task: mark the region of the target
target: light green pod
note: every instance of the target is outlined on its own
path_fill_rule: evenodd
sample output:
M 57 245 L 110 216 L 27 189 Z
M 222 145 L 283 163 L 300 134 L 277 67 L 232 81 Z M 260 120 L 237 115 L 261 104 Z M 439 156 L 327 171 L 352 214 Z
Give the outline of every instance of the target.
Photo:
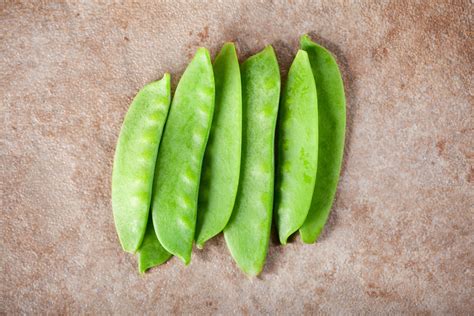
M 201 168 L 206 145 L 213 117 L 215 88 L 213 70 L 209 53 L 206 48 L 199 48 L 181 78 L 174 95 L 157 159 L 152 202 L 152 212 L 154 228 L 160 242 L 167 251 L 181 259 L 185 264 L 189 264 L 195 231 L 197 205 Z
M 219 233 L 223 230 L 231 216 L 237 192 L 240 169 L 241 145 L 242 115 L 242 102 L 240 70 L 234 43 L 226 43 L 214 61 L 214 73 L 216 89 L 215 108 L 213 121 L 204 159 L 199 196 L 196 230 L 196 244 L 201 249 L 205 242 Z
M 232 255 L 237 264 L 246 274 L 254 276 L 260 273 L 264 265 L 268 247 L 271 227 L 274 184 L 274 139 L 278 108 L 280 89 L 280 77 L 278 63 L 273 48 L 269 45 L 261 52 L 251 57 L 241 65 L 242 87 L 242 114 L 243 118 L 242 131 L 242 154 L 239 186 L 234 208 L 231 218 L 224 231 L 225 239 Z
M 150 215 L 148 222 L 147 227 L 143 241 L 140 247 L 137 252 L 138 264 L 139 272 L 143 273 L 150 268 L 160 265 L 168 260 L 172 255 L 164 249 L 158 240 L 155 233 L 152 220 Z
M 314 191 L 310 208 L 306 219 L 300 230 L 301 239 L 306 243 L 314 243 L 319 236 L 326 222 L 333 203 L 337 187 L 343 157 L 346 121 L 346 109 L 343 83 L 338 66 L 333 56 L 324 48 L 311 41 L 307 35 L 302 35 L 300 42 L 301 48 L 308 53 L 317 89 L 318 106 L 319 136 L 318 161 L 318 169 Z
M 116 148 L 114 160 L 112 179 L 112 203 L 115 226 L 122 246 L 125 251 L 133 253 L 137 250 L 142 242 L 145 232 L 149 213 L 155 163 L 162 133 L 167 116 L 171 97 L 170 86 L 170 74 L 165 74 L 163 79 L 149 84 L 139 91 L 132 103 L 124 120 Z
M 289 70 L 286 84 L 283 90 L 278 119 L 278 141 L 277 178 L 275 206 L 276 223 L 281 244 L 286 244 L 288 237 L 299 229 L 305 220 L 310 206 L 316 178 L 318 151 L 318 126 L 317 95 L 315 83 L 310 63 L 306 51 L 299 50 Z

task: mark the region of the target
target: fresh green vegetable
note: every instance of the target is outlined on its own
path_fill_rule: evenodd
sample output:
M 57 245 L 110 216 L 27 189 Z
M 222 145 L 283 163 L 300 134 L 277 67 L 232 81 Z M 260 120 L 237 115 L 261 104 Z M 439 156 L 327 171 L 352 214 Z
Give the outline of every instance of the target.
M 189 264 L 195 231 L 196 217 L 199 183 L 203 157 L 213 117 L 215 91 L 213 70 L 208 50 L 200 47 L 179 81 L 172 103 L 156 164 L 152 205 L 153 224 L 159 241 L 167 251 L 181 259 L 185 264 Z
M 251 57 L 243 63 L 241 68 L 243 105 L 242 110 L 243 119 L 242 132 L 242 154 L 240 178 L 238 191 L 234 208 L 231 218 L 224 231 L 226 241 L 232 255 L 238 266 L 246 273 L 250 275 L 258 275 L 263 267 L 268 248 L 272 216 L 272 211 L 274 184 L 274 138 L 280 91 L 280 77 L 278 63 L 273 48 L 269 45 L 261 52 Z
M 142 242 L 145 233 L 149 212 L 154 170 L 157 154 L 162 132 L 166 119 L 169 107 L 171 95 L 170 88 L 170 74 L 165 74 L 161 80 L 148 84 L 136 95 L 124 120 L 116 148 L 112 178 L 112 203 L 115 225 L 122 246 L 125 251 L 134 253 L 139 247 Z
M 311 41 L 307 35 L 303 35 L 300 40 L 301 48 L 308 53 L 317 89 L 319 124 L 319 140 L 317 176 L 310 209 L 306 219 L 300 230 L 301 239 L 306 243 L 314 243 L 319 236 L 326 222 L 332 206 L 337 187 L 342 161 L 345 135 L 346 115 L 344 89 L 340 72 L 336 62 L 332 55 L 324 48 Z
M 164 249 L 158 240 L 155 233 L 153 226 L 152 220 L 150 215 L 148 222 L 147 227 L 143 241 L 140 247 L 137 252 L 138 258 L 138 267 L 140 273 L 143 273 L 148 269 L 159 265 L 167 261 L 172 255 Z
M 279 111 L 278 126 L 278 141 L 277 178 L 275 212 L 277 227 L 281 244 L 286 244 L 288 237 L 299 229 L 305 220 L 311 203 L 315 183 L 318 153 L 318 110 L 316 86 L 307 53 L 305 51 L 299 50 L 289 70 L 286 84 L 283 90 L 282 99 Z
M 240 169 L 242 117 L 242 102 L 240 70 L 234 43 L 226 43 L 214 61 L 214 73 L 216 89 L 215 110 L 213 121 L 204 159 L 199 196 L 196 230 L 196 244 L 200 249 L 205 242 L 223 230 L 231 216 L 237 192 Z

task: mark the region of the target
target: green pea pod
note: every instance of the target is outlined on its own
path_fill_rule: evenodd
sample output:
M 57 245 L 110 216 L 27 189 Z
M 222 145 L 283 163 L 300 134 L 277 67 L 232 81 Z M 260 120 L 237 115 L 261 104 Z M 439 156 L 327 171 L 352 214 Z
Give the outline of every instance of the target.
M 155 231 L 160 242 L 167 251 L 181 259 L 185 264 L 189 264 L 190 260 L 195 230 L 199 183 L 203 157 L 213 117 L 215 90 L 213 70 L 209 53 L 206 48 L 199 48 L 181 78 L 175 92 L 163 136 L 156 164 L 152 205 L 152 214 Z
M 318 151 L 318 110 L 316 86 L 308 56 L 305 51 L 299 50 L 289 70 L 285 87 L 284 87 L 279 111 L 277 178 L 275 213 L 277 227 L 281 244 L 286 244 L 288 237 L 299 229 L 306 219 L 311 202 L 316 178 Z
M 319 236 L 326 222 L 334 200 L 341 167 L 344 147 L 346 116 L 345 100 L 343 83 L 338 66 L 333 56 L 324 48 L 311 41 L 307 35 L 303 35 L 300 40 L 301 48 L 308 53 L 317 89 L 319 125 L 318 169 L 311 205 L 306 219 L 300 230 L 301 239 L 306 243 L 314 243 Z
M 143 273 L 150 268 L 160 265 L 168 260 L 172 255 L 164 249 L 160 243 L 157 238 L 154 230 L 152 221 L 150 215 L 148 222 L 147 227 L 143 241 L 140 247 L 137 252 L 138 258 L 138 264 L 139 272 Z
M 251 57 L 241 65 L 242 87 L 242 114 L 243 118 L 242 131 L 242 154 L 239 186 L 234 208 L 231 218 L 224 231 L 225 240 L 232 255 L 237 264 L 246 274 L 254 276 L 259 274 L 263 267 L 268 249 L 271 225 L 274 185 L 274 139 L 280 92 L 280 77 L 278 63 L 273 48 L 269 45 L 261 52 Z
M 214 62 L 214 72 L 216 89 L 215 110 L 213 121 L 204 159 L 199 196 L 196 230 L 196 244 L 200 249 L 205 242 L 222 231 L 226 225 L 232 213 L 238 186 L 240 168 L 242 117 L 242 105 L 241 80 L 238 60 L 234 44 L 226 42 Z
M 139 247 L 142 242 L 146 229 L 150 206 L 154 171 L 158 148 L 168 112 L 171 97 L 170 86 L 170 74 L 165 74 L 163 79 L 149 84 L 140 90 L 134 99 L 125 117 L 116 148 L 112 178 L 112 203 L 114 219 L 120 242 L 125 251 L 134 253 Z

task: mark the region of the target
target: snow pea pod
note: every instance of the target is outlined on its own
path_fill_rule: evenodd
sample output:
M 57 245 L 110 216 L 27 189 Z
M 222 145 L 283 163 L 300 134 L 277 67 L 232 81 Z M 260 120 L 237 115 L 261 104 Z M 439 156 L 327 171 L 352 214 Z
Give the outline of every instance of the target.
M 342 162 L 344 144 L 346 120 L 346 109 L 343 83 L 337 63 L 329 51 L 313 42 L 307 35 L 303 35 L 300 40 L 300 45 L 308 54 L 317 88 L 319 132 L 318 169 L 314 191 L 310 208 L 306 219 L 299 231 L 304 243 L 313 243 L 318 238 L 326 222 L 334 200 Z
M 115 153 L 112 180 L 112 203 L 115 226 L 122 246 L 125 251 L 134 253 L 139 247 L 142 242 L 145 233 L 149 213 L 155 163 L 162 133 L 168 112 L 171 97 L 170 86 L 170 74 L 165 74 L 163 79 L 149 84 L 140 90 L 134 99 L 126 116 L 118 140 Z
M 196 232 L 196 244 L 200 249 L 205 242 L 222 231 L 230 218 L 233 208 L 237 191 L 240 171 L 242 112 L 241 80 L 238 60 L 234 44 L 226 42 L 214 62 L 214 73 L 216 89 L 214 117 L 204 159 L 199 193 Z
M 138 258 L 138 264 L 139 272 L 143 273 L 150 268 L 157 266 L 167 261 L 172 255 L 164 249 L 160 243 L 157 238 L 154 230 L 152 220 L 150 215 L 147 226 L 147 227 L 143 241 L 140 247 L 137 252 Z
M 213 70 L 209 53 L 206 48 L 199 48 L 181 78 L 176 89 L 165 128 L 156 164 L 152 205 L 153 224 L 159 241 L 167 251 L 181 259 L 186 265 L 190 262 L 192 246 L 195 232 L 196 217 L 199 183 L 203 157 L 213 117 L 215 90 Z
M 316 178 L 318 151 L 318 110 L 316 86 L 307 52 L 299 50 L 289 70 L 286 84 L 283 90 L 278 119 L 278 145 L 277 176 L 275 214 L 277 227 L 281 244 L 286 244 L 288 237 L 299 229 L 305 220 L 310 206 Z
M 272 46 L 267 46 L 264 50 L 246 60 L 241 66 L 242 86 L 242 115 L 243 119 L 242 130 L 242 154 L 239 186 L 234 208 L 231 218 L 224 231 L 225 240 L 232 255 L 237 264 L 246 274 L 254 276 L 259 274 L 263 267 L 268 249 L 272 216 L 272 212 L 274 185 L 274 139 L 279 101 L 280 87 L 280 77 L 278 63 Z

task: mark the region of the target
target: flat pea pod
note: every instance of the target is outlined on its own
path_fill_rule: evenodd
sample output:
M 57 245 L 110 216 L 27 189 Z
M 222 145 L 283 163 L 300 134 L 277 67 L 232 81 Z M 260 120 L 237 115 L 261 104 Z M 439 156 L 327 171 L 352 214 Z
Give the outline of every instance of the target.
M 155 233 L 152 220 L 150 215 L 148 222 L 147 227 L 143 241 L 140 247 L 137 252 L 138 260 L 138 264 L 139 272 L 143 273 L 150 268 L 160 265 L 168 260 L 172 255 L 167 251 L 163 247 L 158 240 Z
M 231 254 L 239 267 L 247 274 L 253 276 L 257 275 L 262 271 L 268 249 L 272 217 L 272 212 L 274 185 L 274 142 L 280 91 L 280 77 L 278 63 L 272 46 L 267 46 L 264 50 L 246 60 L 241 66 L 242 88 L 242 114 L 243 118 L 242 131 L 242 154 L 239 186 L 234 208 L 231 218 L 224 231 L 225 239 Z
M 213 65 L 216 89 L 214 117 L 204 159 L 199 195 L 196 231 L 195 237 L 198 248 L 202 248 L 205 242 L 219 233 L 223 230 L 231 216 L 237 192 L 240 171 L 242 116 L 242 102 L 240 70 L 234 43 L 226 43 L 216 58 Z
M 170 75 L 166 73 L 161 80 L 148 84 L 140 90 L 134 99 L 126 115 L 118 140 L 115 153 L 112 177 L 112 202 L 114 221 L 121 245 L 125 251 L 133 253 L 137 250 L 142 242 L 146 229 L 149 212 L 155 164 L 162 133 L 168 113 L 171 98 L 170 83 Z
M 300 40 L 300 45 L 308 54 L 317 88 L 319 132 L 318 165 L 318 169 L 314 191 L 310 208 L 306 219 L 299 231 L 304 243 L 313 243 L 318 238 L 326 222 L 333 203 L 337 187 L 343 156 L 346 120 L 346 105 L 342 78 L 336 61 L 329 51 L 313 42 L 307 35 L 303 35 Z
M 286 84 L 283 89 L 278 120 L 278 138 L 277 183 L 275 193 L 275 214 L 277 227 L 281 244 L 286 244 L 288 237 L 299 229 L 304 222 L 311 204 L 316 177 L 318 152 L 318 110 L 316 86 L 307 52 L 299 50 L 289 70 Z
M 195 230 L 197 205 L 199 185 L 202 162 L 213 116 L 214 108 L 215 88 L 213 70 L 208 50 L 204 48 L 199 48 L 181 78 L 176 89 L 165 128 L 156 164 L 152 205 L 153 224 L 159 241 L 167 251 L 181 259 L 186 265 L 190 262 Z

